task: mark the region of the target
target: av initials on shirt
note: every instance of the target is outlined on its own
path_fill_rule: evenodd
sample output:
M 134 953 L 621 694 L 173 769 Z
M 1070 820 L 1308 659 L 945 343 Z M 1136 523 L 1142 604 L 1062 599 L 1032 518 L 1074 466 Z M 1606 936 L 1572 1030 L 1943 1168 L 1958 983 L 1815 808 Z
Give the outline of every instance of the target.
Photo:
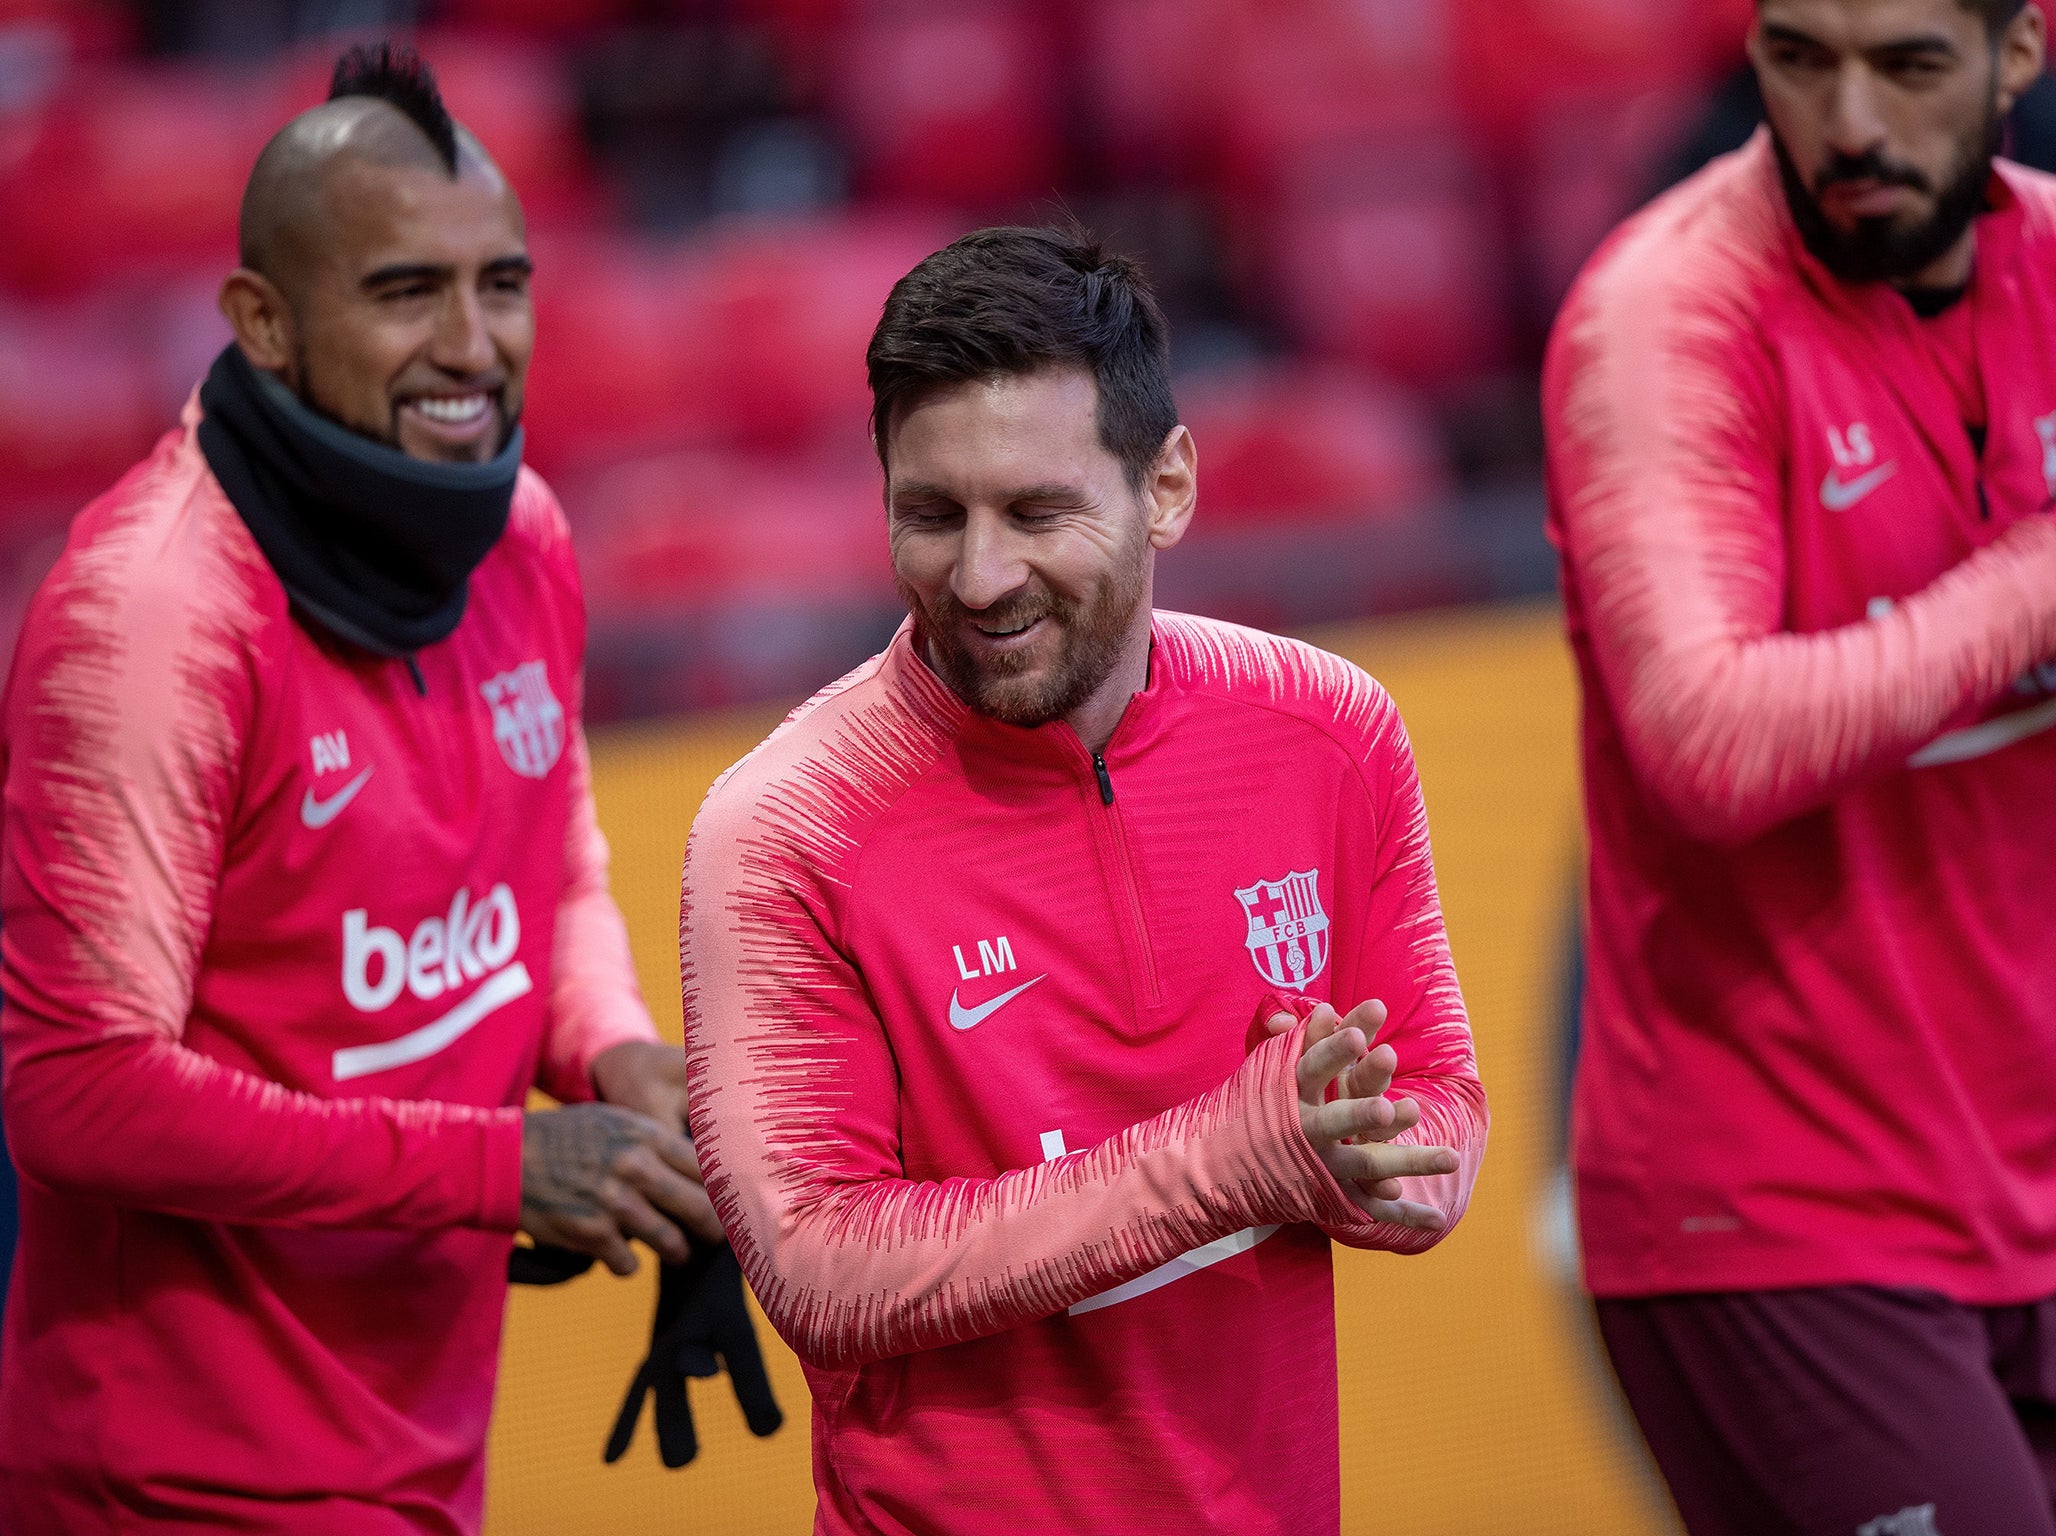
M 317 777 L 332 772 L 347 769 L 350 765 L 350 753 L 346 733 L 340 729 L 316 735 L 309 742 L 314 773 Z

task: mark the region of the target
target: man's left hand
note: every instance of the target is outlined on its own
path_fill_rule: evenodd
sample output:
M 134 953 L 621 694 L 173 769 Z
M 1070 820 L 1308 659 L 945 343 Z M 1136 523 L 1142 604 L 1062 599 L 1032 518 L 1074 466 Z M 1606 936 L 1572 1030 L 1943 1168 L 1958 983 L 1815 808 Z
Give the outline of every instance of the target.
M 601 1052 L 592 1062 L 591 1076 L 596 1096 L 602 1101 L 637 1110 L 667 1126 L 687 1132 L 686 1055 L 681 1047 L 650 1040 L 629 1040 L 614 1045 Z
M 687 1133 L 686 1054 L 682 1048 L 656 1041 L 633 1040 L 618 1043 L 595 1056 L 590 1073 L 599 1100 L 638 1111 L 666 1126 Z M 694 1180 L 695 1208 L 686 1224 L 692 1237 L 704 1241 L 722 1241 L 720 1226 L 696 1168 L 689 1176 Z

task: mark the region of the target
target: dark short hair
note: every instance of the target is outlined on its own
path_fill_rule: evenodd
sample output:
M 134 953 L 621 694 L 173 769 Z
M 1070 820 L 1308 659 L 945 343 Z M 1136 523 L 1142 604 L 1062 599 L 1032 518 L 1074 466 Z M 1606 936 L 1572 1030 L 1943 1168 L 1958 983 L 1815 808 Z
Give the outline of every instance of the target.
M 2025 7 L 2026 0 L 1960 0 L 1966 7 L 1980 14 L 1995 39 Z
M 1985 22 L 1991 36 L 1996 40 L 2003 31 L 2024 8 L 2027 0 L 1957 0 L 1962 8 L 1979 14 Z
M 882 464 L 889 434 L 901 414 L 929 392 L 952 384 L 1074 366 L 1091 371 L 1097 387 L 1096 429 L 1101 444 L 1122 462 L 1132 485 L 1140 489 L 1178 419 L 1170 382 L 1168 331 L 1162 312 L 1139 266 L 1106 250 L 1095 236 L 1075 227 L 990 227 L 964 236 L 923 260 L 893 287 L 866 353 L 872 401 L 871 431 Z
M 443 101 L 432 70 L 412 49 L 389 42 L 355 46 L 339 56 L 332 74 L 328 100 L 360 96 L 384 100 L 406 115 L 427 137 L 452 175 L 458 171 L 457 128 Z

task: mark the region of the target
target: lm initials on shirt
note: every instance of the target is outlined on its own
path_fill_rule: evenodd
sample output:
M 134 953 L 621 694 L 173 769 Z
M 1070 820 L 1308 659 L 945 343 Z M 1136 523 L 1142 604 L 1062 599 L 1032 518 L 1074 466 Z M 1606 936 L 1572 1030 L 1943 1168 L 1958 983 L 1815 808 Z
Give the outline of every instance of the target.
M 977 940 L 978 968 L 973 969 L 967 961 L 961 945 L 952 945 L 952 951 L 960 980 L 969 981 L 1017 970 L 1018 966 L 1008 935 L 1000 935 L 994 940 Z M 958 989 L 952 991 L 949 1006 L 949 1019 L 953 1028 L 960 1031 L 973 1029 L 1046 977 L 1046 973 L 974 1005 L 965 1004 Z
M 405 941 L 395 929 L 370 924 L 367 909 L 352 909 L 343 915 L 342 986 L 346 1000 L 361 1013 L 379 1013 L 398 999 L 403 989 L 421 1001 L 432 1001 L 475 980 L 483 983 L 433 1022 L 391 1040 L 335 1051 L 331 1071 L 338 1082 L 418 1061 L 446 1048 L 489 1014 L 534 990 L 526 964 L 514 959 L 521 936 L 520 916 L 511 888 L 502 881 L 475 904 L 467 888 L 456 891 L 446 915 L 426 916 Z

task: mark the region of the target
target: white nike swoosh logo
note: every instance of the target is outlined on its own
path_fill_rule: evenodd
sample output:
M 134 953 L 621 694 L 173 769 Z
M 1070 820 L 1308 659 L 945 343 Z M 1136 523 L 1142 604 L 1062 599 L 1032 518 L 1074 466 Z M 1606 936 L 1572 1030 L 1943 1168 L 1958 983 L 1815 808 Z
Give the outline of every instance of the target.
M 1011 1001 L 1046 977 L 1044 973 L 974 1008 L 964 1008 L 954 990 L 950 999 L 949 1020 L 954 1028 L 961 1031 L 973 1029 Z
M 1843 482 L 1834 470 L 1829 471 L 1824 478 L 1820 490 L 1820 499 L 1824 507 L 1835 512 L 1845 511 L 1859 502 L 1895 473 L 1897 461 L 1888 461 L 1853 481 Z
M 2056 726 L 2056 697 L 2031 707 L 1944 734 L 1913 754 L 1909 760 L 1909 767 L 1919 768 L 1968 761 L 1990 754 Z
M 311 785 L 305 793 L 300 812 L 302 823 L 309 829 L 321 829 L 333 821 L 358 793 L 373 772 L 372 766 L 364 770 L 328 800 L 318 800 Z

